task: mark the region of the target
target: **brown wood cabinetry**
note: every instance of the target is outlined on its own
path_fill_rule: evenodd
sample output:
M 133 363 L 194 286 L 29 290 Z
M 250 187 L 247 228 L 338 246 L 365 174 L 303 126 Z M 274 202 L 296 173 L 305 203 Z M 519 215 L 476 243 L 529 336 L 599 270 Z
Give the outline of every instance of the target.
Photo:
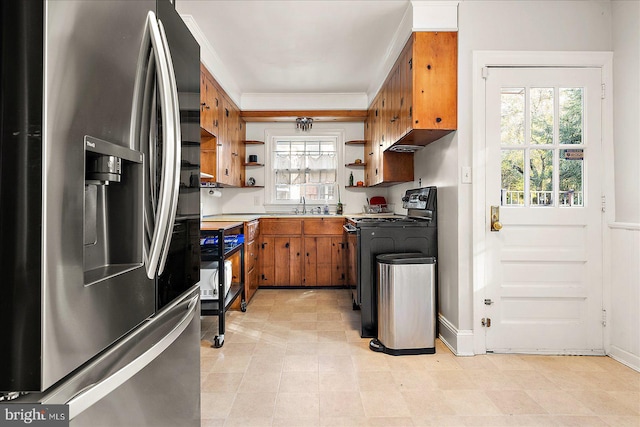
M 345 244 L 343 240 L 342 226 L 345 221 L 341 218 L 313 218 L 297 219 L 265 218 L 260 220 L 260 286 L 338 286 L 346 284 Z
M 384 127 L 384 120 L 385 114 L 382 107 L 384 94 L 380 94 L 375 98 L 367 120 L 365 123 L 365 130 L 367 141 L 365 145 L 365 156 L 367 165 L 365 171 L 365 186 L 386 185 L 402 182 L 408 182 L 413 180 L 413 153 L 401 153 L 389 151 L 385 151 L 388 145 L 385 145 L 389 138 L 385 138 L 384 133 L 388 131 L 388 127 Z
M 368 112 L 365 128 L 365 155 L 367 166 L 365 173 L 365 184 L 368 186 L 413 181 L 413 154 L 393 152 L 392 145 L 426 145 L 457 129 L 457 32 L 414 32 L 407 42 L 382 87 L 374 99 Z
M 296 219 L 265 218 L 260 220 L 260 280 L 260 286 L 299 286 L 301 282 L 302 270 L 302 220 Z
M 389 117 L 386 139 L 386 148 L 398 142 L 405 144 L 426 145 L 457 129 L 457 32 L 414 32 L 407 42 L 384 86 L 390 88 Z
M 253 220 L 255 221 L 245 222 L 244 226 L 245 244 L 245 258 L 244 262 L 245 274 L 245 294 L 246 302 L 249 302 L 259 287 L 259 282 L 257 278 L 257 274 L 259 261 L 259 220 Z
M 244 169 L 242 163 L 245 151 L 243 142 L 246 133 L 244 123 L 241 117 L 239 108 L 234 104 L 205 67 L 201 63 L 201 115 L 200 119 L 201 129 L 201 172 L 214 176 L 208 180 L 227 186 L 234 186 L 238 187 L 242 185 Z

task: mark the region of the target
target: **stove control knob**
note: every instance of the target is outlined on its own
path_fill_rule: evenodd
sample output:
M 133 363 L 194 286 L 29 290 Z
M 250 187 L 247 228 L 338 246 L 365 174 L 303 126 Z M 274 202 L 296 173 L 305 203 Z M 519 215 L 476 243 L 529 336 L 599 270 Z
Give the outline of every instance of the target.
M 425 195 L 420 195 L 419 198 L 420 201 L 427 201 L 427 196 Z
M 403 202 L 407 202 L 409 201 L 409 197 L 408 196 L 404 196 L 403 198 L 402 196 L 402 200 Z

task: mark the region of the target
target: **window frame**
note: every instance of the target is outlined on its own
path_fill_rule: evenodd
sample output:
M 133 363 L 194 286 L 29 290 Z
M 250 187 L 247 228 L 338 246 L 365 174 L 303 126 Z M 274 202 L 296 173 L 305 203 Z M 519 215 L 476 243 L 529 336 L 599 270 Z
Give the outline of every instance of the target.
M 330 140 L 335 141 L 336 147 L 336 184 L 339 188 L 344 180 L 344 168 L 340 166 L 343 164 L 344 154 L 345 130 L 314 130 L 302 133 L 287 129 L 274 129 L 270 130 L 265 130 L 265 210 L 270 211 L 281 211 L 284 209 L 288 210 L 300 205 L 299 201 L 287 200 L 276 200 L 276 186 L 275 173 L 273 157 L 276 141 L 281 140 Z M 306 200 L 307 206 L 319 206 L 324 205 L 325 200 Z M 337 198 L 327 200 L 330 206 L 338 204 Z

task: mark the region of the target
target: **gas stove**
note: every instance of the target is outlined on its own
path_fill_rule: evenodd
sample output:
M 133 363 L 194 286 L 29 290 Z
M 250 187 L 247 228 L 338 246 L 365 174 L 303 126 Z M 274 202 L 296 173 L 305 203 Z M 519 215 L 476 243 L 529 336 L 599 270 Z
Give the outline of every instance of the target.
M 407 190 L 402 200 L 404 208 L 408 210 L 407 215 L 364 217 L 359 217 L 349 218 L 348 222 L 353 227 L 357 228 L 379 226 L 383 227 L 394 226 L 436 226 L 436 193 L 437 191 L 435 187 L 424 187 L 422 188 Z
M 419 217 L 398 216 L 394 217 L 383 217 L 349 218 L 347 222 L 358 228 L 365 227 L 370 227 L 379 226 L 383 227 L 392 226 L 428 226 L 431 221 L 429 218 Z

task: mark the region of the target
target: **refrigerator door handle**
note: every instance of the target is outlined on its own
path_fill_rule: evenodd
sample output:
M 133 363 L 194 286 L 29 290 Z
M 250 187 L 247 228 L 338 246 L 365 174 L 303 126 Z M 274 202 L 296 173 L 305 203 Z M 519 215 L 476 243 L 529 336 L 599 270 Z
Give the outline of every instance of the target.
M 180 114 L 177 85 L 172 58 L 164 27 L 161 20 L 158 20 L 158 25 L 164 48 L 170 80 L 169 81 L 170 92 L 173 102 L 173 115 L 174 125 L 173 129 L 174 157 L 173 167 L 172 176 L 173 180 L 171 197 L 168 203 L 170 208 L 167 233 L 162 247 L 159 264 L 158 274 L 161 274 L 164 270 L 165 263 L 167 258 L 171 241 L 173 226 L 177 210 L 180 180 L 181 158 L 181 141 Z
M 186 308 L 187 312 L 183 315 L 169 333 L 143 353 L 128 364 L 106 378 L 84 389 L 70 399 L 66 403 L 69 407 L 69 419 L 74 418 L 109 394 L 118 387 L 126 382 L 156 359 L 161 354 L 183 333 L 195 316 L 199 294 L 198 294 L 176 306 L 174 310 L 181 310 Z
M 163 248 L 171 235 L 172 209 L 176 183 L 175 167 L 181 160 L 176 158 L 176 136 L 180 137 L 179 122 L 176 126 L 176 109 L 177 99 L 174 99 L 171 77 L 171 73 L 164 45 L 155 13 L 150 11 L 147 16 L 145 31 L 145 37 L 141 51 L 137 83 L 137 91 L 134 101 L 143 111 L 134 113 L 132 128 L 137 126 L 140 130 L 148 124 L 140 116 L 154 116 L 150 108 L 144 105 L 149 99 L 149 87 L 145 88 L 140 95 L 140 87 L 143 81 L 148 84 L 148 78 L 151 74 L 149 69 L 155 61 L 158 91 L 162 113 L 163 135 L 164 140 L 162 156 L 162 166 L 157 203 L 152 195 L 155 191 L 154 181 L 156 164 L 155 159 L 155 151 L 150 147 L 148 151 L 148 164 L 149 182 L 145 191 L 151 199 L 151 206 L 145 207 L 145 224 L 147 228 L 144 249 L 146 273 L 148 278 L 153 279 L 158 274 Z M 143 137 L 139 144 L 153 144 L 153 132 L 140 131 L 143 136 L 148 136 L 148 141 Z M 155 60 L 145 61 L 149 54 L 150 49 Z M 133 128 L 134 140 L 139 138 Z

